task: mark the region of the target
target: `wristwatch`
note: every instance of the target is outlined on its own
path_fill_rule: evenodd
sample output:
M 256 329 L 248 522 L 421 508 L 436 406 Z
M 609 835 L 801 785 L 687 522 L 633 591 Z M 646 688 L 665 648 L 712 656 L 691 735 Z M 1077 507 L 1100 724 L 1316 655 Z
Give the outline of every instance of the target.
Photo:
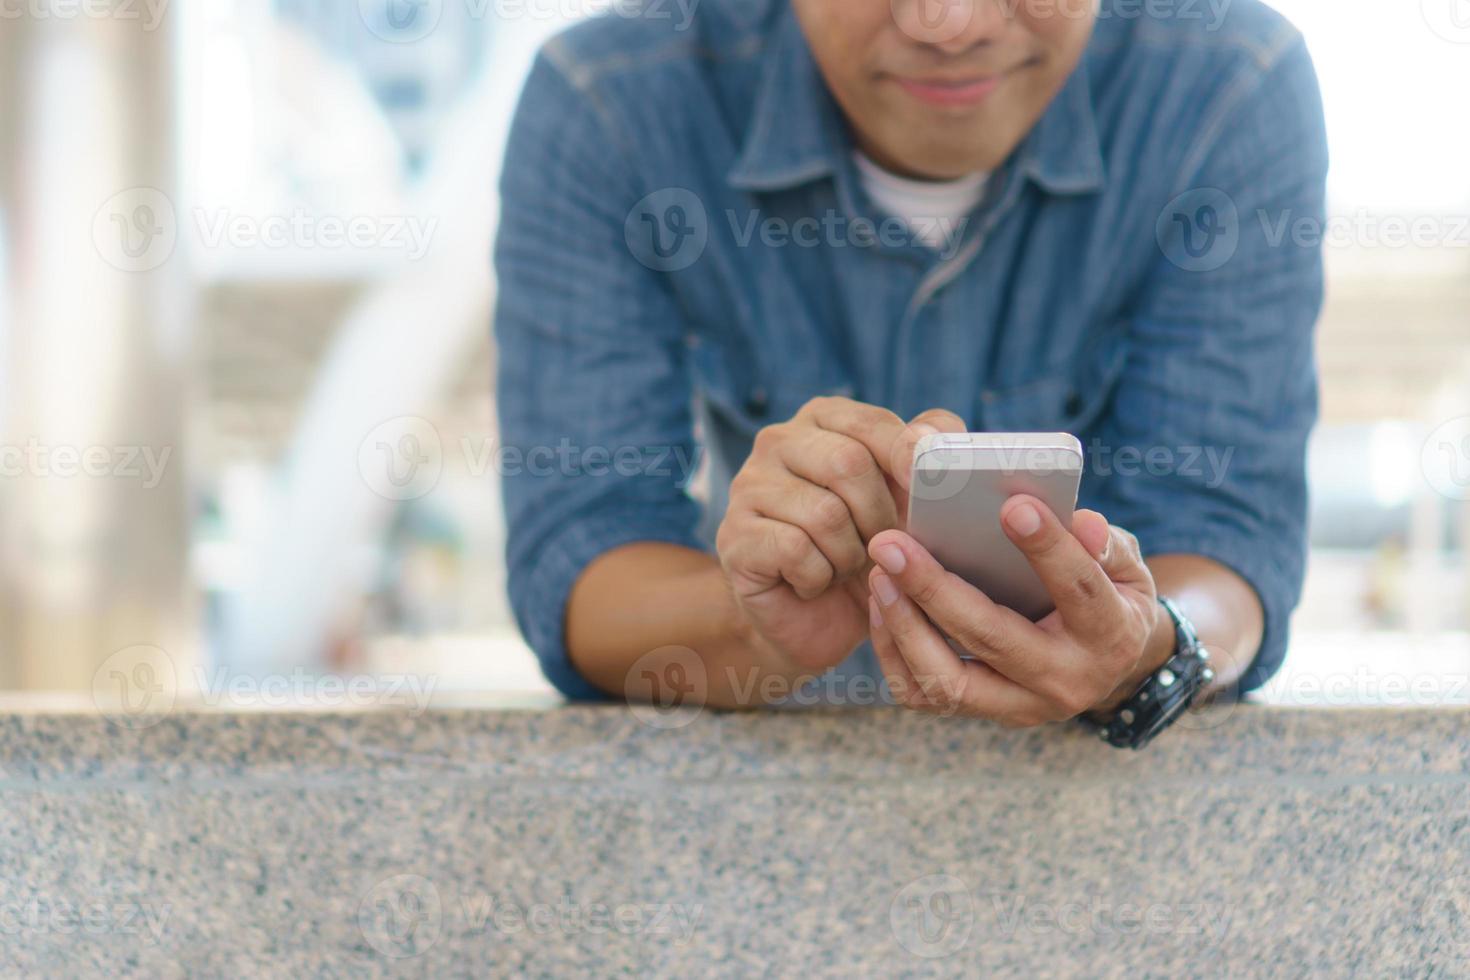
M 1175 624 L 1176 650 L 1167 663 L 1146 680 L 1136 692 L 1120 706 L 1111 718 L 1096 723 L 1102 738 L 1114 747 L 1140 749 L 1184 714 L 1216 675 L 1208 663 L 1209 655 L 1200 643 L 1193 625 L 1172 600 L 1161 596 L 1158 600 Z

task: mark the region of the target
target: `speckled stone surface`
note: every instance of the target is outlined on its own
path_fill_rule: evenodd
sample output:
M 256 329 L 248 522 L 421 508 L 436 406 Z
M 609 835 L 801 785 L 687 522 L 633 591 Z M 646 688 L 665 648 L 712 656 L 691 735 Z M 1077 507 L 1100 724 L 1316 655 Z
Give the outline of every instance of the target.
M 620 707 L 325 714 L 173 714 L 137 731 L 89 713 L 0 714 L 0 975 L 669 976 L 1467 976 L 1470 966 L 1470 712 L 1306 711 L 1237 706 L 1199 715 L 1143 753 L 1118 753 L 1072 727 L 1020 733 L 890 710 L 729 715 L 707 712 L 665 730 Z

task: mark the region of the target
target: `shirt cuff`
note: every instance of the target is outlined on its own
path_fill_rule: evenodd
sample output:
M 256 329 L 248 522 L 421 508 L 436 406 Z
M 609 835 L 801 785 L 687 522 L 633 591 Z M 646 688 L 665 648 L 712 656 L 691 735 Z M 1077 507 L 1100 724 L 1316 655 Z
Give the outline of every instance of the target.
M 565 643 L 565 609 L 576 580 L 594 559 L 620 546 L 642 541 L 664 542 L 701 550 L 680 505 L 668 508 L 669 516 L 650 515 L 645 509 L 632 512 L 598 512 L 595 517 L 570 524 L 563 532 L 544 541 L 532 557 L 517 571 L 512 571 L 509 590 L 512 606 L 523 634 L 536 655 L 546 678 L 568 701 L 605 701 L 617 700 L 588 682 L 572 665 Z
M 1242 695 L 1262 687 L 1282 665 L 1287 650 L 1290 617 L 1299 599 L 1301 583 L 1283 572 L 1276 563 L 1263 554 L 1258 541 L 1254 546 L 1230 537 L 1189 536 L 1171 532 L 1166 534 L 1138 534 L 1140 546 L 1144 556 L 1175 553 L 1198 555 L 1218 562 L 1242 577 L 1256 592 L 1264 613 L 1264 630 L 1259 652 L 1238 683 L 1238 694 Z

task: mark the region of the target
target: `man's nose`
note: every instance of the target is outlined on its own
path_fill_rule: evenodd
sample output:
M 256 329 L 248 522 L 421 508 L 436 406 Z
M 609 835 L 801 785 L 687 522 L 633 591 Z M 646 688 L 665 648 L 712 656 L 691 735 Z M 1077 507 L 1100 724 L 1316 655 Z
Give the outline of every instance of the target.
M 947 55 L 960 54 L 976 46 L 996 40 L 1003 34 L 1009 21 L 1014 15 L 1014 6 L 1027 0 L 894 0 L 893 7 L 901 28 L 912 37 L 936 48 Z

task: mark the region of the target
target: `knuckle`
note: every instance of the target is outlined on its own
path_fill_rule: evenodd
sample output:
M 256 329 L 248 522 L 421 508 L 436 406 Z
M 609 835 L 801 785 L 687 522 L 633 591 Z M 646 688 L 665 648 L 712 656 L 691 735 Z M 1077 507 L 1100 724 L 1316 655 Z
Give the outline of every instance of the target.
M 776 524 L 771 531 L 773 539 L 773 551 L 784 564 L 790 564 L 803 558 L 809 546 L 806 535 L 791 525 Z
M 1080 573 L 1071 581 L 1071 587 L 1076 598 L 1089 603 L 1099 601 L 1110 593 L 1112 589 L 1111 582 L 1094 562 L 1084 566 Z
M 914 419 L 915 423 L 922 422 L 932 425 L 942 431 L 953 432 L 962 432 L 966 430 L 968 424 L 955 413 L 945 409 L 936 408 L 925 411 Z
M 837 481 L 845 481 L 860 478 L 869 474 L 876 468 L 876 464 L 866 447 L 856 441 L 846 441 L 834 448 L 828 458 L 828 470 Z
M 943 585 L 943 581 L 937 576 L 930 574 L 920 574 L 915 576 L 910 580 L 909 594 L 920 606 L 927 606 L 933 604 L 940 596 Z
M 966 622 L 951 630 L 951 635 L 962 647 L 973 652 L 984 651 L 998 651 L 1002 649 L 1002 645 L 998 640 L 993 626 L 987 621 L 982 620 L 977 622 Z
M 826 532 L 836 532 L 844 529 L 850 521 L 850 514 L 846 503 L 835 494 L 825 491 L 816 497 L 811 509 L 811 518 L 816 529 Z
M 757 431 L 752 443 L 752 456 L 764 456 L 774 451 L 786 435 L 787 423 L 781 423 L 763 427 Z

